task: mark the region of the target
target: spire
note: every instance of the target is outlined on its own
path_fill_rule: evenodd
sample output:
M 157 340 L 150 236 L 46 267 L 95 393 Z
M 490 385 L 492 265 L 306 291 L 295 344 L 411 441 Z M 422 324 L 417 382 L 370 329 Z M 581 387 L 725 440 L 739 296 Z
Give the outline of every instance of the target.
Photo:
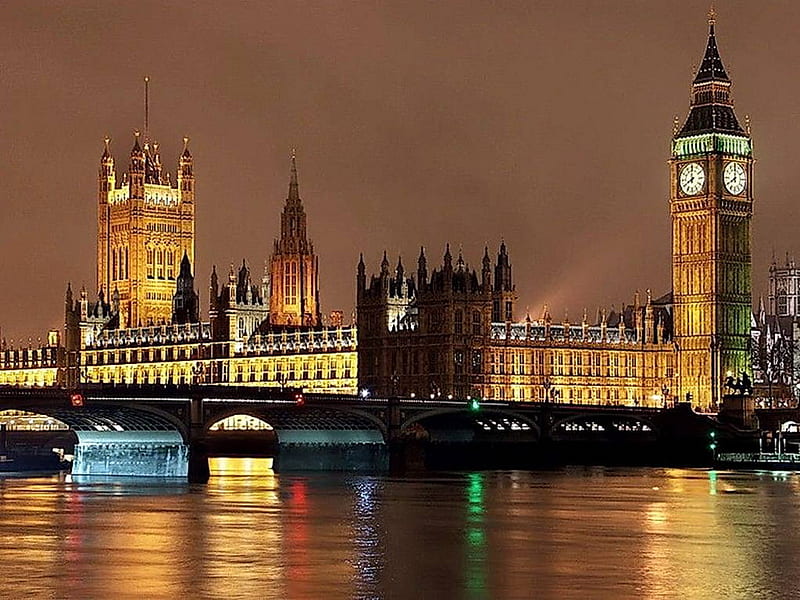
M 135 141 L 131 151 L 131 156 L 143 156 L 143 151 L 141 146 L 139 142 L 141 133 L 138 129 L 134 131 Z
M 715 31 L 716 13 L 712 5 L 708 15 L 709 32 L 707 44 L 703 60 L 694 80 L 694 84 L 702 83 L 713 80 L 731 82 L 725 70 L 720 56 L 718 50 L 715 37 Z
M 359 284 L 359 290 L 364 288 L 365 283 L 366 279 L 366 267 L 363 258 L 363 253 L 360 253 L 359 260 L 357 267 L 357 280 Z
M 181 156 L 181 158 L 186 159 L 190 159 L 193 157 L 192 156 L 189 150 L 188 146 L 190 139 L 188 136 L 184 136 L 183 139 L 183 150 Z
M 292 149 L 290 174 L 289 191 L 287 201 L 292 202 L 300 202 L 296 162 L 296 153 L 295 149 Z
M 186 251 L 184 251 L 183 257 L 181 261 L 179 277 L 191 277 L 191 264 Z
M 107 134 L 104 138 L 104 150 L 100 160 L 104 162 L 112 158 L 110 150 L 110 143 L 111 139 Z
M 145 143 L 149 142 L 149 76 L 145 76 L 144 79 L 144 137 Z
M 676 134 L 676 138 L 706 133 L 745 134 L 734 112 L 733 103 L 730 97 L 731 81 L 723 65 L 718 49 L 715 34 L 716 15 L 712 8 L 709 14 L 709 31 L 707 44 L 701 64 L 695 75 L 692 87 L 691 110 L 681 130 Z
M 420 253 L 418 258 L 417 279 L 417 284 L 420 289 L 425 289 L 427 282 L 427 262 L 426 257 L 424 251 L 424 247 L 420 246 Z
M 464 270 L 465 266 L 465 262 L 463 258 L 463 251 L 461 247 L 459 247 L 459 252 L 457 262 L 457 270 L 462 271 Z
M 389 263 L 386 250 L 384 250 L 383 257 L 381 264 L 381 274 L 388 274 L 389 272 Z
M 212 272 L 210 278 L 210 301 L 211 309 L 215 307 L 217 302 L 219 289 L 218 278 L 215 264 L 212 267 Z

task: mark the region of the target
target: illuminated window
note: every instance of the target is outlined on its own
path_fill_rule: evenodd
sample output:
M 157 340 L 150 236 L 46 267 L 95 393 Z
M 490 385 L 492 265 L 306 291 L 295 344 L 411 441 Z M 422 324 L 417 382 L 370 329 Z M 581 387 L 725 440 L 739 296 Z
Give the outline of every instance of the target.
M 289 305 L 298 305 L 298 287 L 297 262 L 292 261 L 284 265 L 284 281 L 285 303 Z
M 147 249 L 147 278 L 152 279 L 154 278 L 155 251 L 152 249 Z
M 159 249 L 156 253 L 156 279 L 164 279 L 164 254 L 163 250 Z

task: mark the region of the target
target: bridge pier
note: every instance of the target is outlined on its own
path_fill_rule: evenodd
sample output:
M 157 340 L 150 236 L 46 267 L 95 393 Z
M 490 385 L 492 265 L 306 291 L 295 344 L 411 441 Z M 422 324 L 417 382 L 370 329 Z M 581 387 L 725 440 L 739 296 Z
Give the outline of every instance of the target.
M 187 476 L 190 483 L 204 483 L 208 482 L 210 475 L 209 458 L 206 444 L 202 441 L 194 441 L 189 445 L 188 452 Z
M 278 439 L 277 452 L 272 466 L 276 472 L 299 471 L 384 471 L 389 469 L 389 455 L 388 448 L 380 433 L 376 430 L 276 430 Z
M 203 410 L 203 400 L 202 396 L 192 396 L 189 409 L 190 417 L 188 464 L 187 472 L 189 483 L 207 483 L 210 477 L 210 469 L 208 461 L 208 450 L 207 445 L 204 440 L 205 430 Z
M 186 477 L 188 470 L 188 448 L 177 431 L 77 431 L 78 442 L 75 446 L 75 457 L 72 469 L 72 475 L 130 476 L 143 477 Z

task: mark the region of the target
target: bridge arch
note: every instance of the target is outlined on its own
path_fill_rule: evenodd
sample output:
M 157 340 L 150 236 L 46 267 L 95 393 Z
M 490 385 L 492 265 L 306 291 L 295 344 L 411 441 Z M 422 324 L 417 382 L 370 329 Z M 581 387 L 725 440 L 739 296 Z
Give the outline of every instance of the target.
M 611 413 L 583 413 L 569 416 L 555 421 L 550 428 L 554 437 L 578 435 L 611 435 L 633 433 L 656 434 L 658 430 L 651 420 L 638 415 Z
M 129 404 L 123 406 L 112 404 L 93 404 L 85 407 L 51 406 L 26 404 L 18 408 L 9 403 L 5 403 L 0 410 L 0 415 L 7 410 L 21 411 L 50 418 L 64 424 L 74 431 L 109 431 L 177 431 L 183 440 L 188 440 L 187 428 L 176 416 L 154 407 Z
M 781 423 L 780 427 L 780 431 L 784 433 L 800 433 L 800 423 L 794 420 L 788 420 Z
M 419 412 L 411 416 L 401 424 L 401 432 L 411 431 L 414 426 L 420 426 L 429 431 L 439 431 L 434 433 L 432 438 L 435 442 L 438 438 L 444 441 L 450 436 L 450 441 L 467 441 L 466 437 L 473 439 L 477 436 L 491 436 L 499 438 L 524 438 L 538 440 L 541 434 L 541 428 L 532 418 L 510 410 L 503 410 L 482 408 L 477 411 L 473 411 L 465 408 L 452 408 L 436 409 Z M 472 436 L 467 436 L 465 427 L 472 431 Z M 443 432 L 449 429 L 453 434 L 449 436 Z
M 8 410 L 20 410 L 51 419 L 66 426 L 59 431 L 70 434 L 74 446 L 72 468 L 72 475 L 185 477 L 187 473 L 188 461 L 188 430 L 178 417 L 154 407 L 128 404 L 93 402 L 85 407 L 59 403 L 54 405 L 13 399 L 2 403 L 1 408 Z
M 212 425 L 236 416 L 249 417 L 269 425 L 275 433 L 280 441 L 283 434 L 289 431 L 349 431 L 368 430 L 377 432 L 383 442 L 387 438 L 387 427 L 377 416 L 357 409 L 329 406 L 305 406 L 301 407 L 289 404 L 271 405 L 255 407 L 251 405 L 227 407 L 207 414 L 204 429 L 210 432 Z M 375 435 L 369 435 L 370 440 L 376 440 Z
M 235 431 L 240 432 L 245 431 L 249 432 L 266 431 L 271 431 L 274 429 L 271 424 L 259 417 L 242 412 L 238 412 L 234 414 L 220 419 L 208 426 L 206 431 Z

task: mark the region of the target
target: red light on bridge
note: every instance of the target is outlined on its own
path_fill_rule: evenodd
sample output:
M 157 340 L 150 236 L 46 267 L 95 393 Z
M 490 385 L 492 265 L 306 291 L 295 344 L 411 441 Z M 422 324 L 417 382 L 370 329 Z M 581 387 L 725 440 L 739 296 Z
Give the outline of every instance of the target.
M 298 406 L 303 406 L 305 401 L 302 393 L 296 393 L 294 396 L 295 404 Z
M 78 393 L 74 393 L 70 395 L 70 400 L 73 407 L 82 407 L 84 404 L 84 398 L 82 394 Z

